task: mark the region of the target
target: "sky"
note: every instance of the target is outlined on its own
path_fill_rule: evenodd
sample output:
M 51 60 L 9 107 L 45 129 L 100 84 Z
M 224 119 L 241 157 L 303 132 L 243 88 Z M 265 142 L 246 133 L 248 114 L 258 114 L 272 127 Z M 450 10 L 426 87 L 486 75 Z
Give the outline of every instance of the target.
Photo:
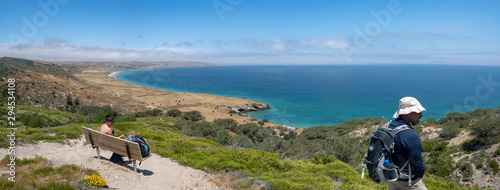
M 49 61 L 194 61 L 230 65 L 270 65 L 289 64 L 294 65 L 321 64 L 343 65 L 354 64 L 442 64 L 465 65 L 500 65 L 500 1 L 444 0 L 440 1 L 414 0 L 307 0 L 161 0 L 155 1 L 105 0 L 0 0 L 0 57 L 6 56 Z

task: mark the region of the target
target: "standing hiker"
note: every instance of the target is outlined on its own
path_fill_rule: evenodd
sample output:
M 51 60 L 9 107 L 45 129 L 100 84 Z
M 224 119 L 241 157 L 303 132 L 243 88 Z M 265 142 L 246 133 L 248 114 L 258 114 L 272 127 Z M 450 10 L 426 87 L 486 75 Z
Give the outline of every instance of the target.
M 405 125 L 409 126 L 412 130 L 404 130 L 399 132 L 394 138 L 394 151 L 392 154 L 393 161 L 399 168 L 403 168 L 402 173 L 396 181 L 389 182 L 389 190 L 404 189 L 412 189 L 427 190 L 423 180 L 425 169 L 422 158 L 421 143 L 419 136 L 413 127 L 419 123 L 423 115 L 422 112 L 426 110 L 419 102 L 416 98 L 410 97 L 404 97 L 399 102 L 399 108 L 393 116 L 396 119 L 390 123 L 388 127 L 393 129 L 399 126 Z M 410 177 L 411 179 L 411 185 L 408 183 Z M 409 166 L 406 166 L 407 161 L 409 161 Z M 409 173 L 408 168 L 411 170 Z M 412 175 L 408 176 L 408 174 Z

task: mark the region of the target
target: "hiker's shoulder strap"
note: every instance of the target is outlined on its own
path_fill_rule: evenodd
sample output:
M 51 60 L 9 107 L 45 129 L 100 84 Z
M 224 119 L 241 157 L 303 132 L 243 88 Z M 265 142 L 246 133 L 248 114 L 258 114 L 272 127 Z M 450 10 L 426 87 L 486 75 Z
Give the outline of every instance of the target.
M 412 128 L 405 124 L 404 124 L 394 128 L 393 129 L 389 128 L 389 127 L 392 122 L 393 121 L 390 121 L 383 125 L 385 126 L 381 127 L 386 129 L 382 129 L 384 130 L 391 134 L 393 137 L 398 133 L 404 130 L 410 129 Z
M 392 121 L 393 120 L 386 122 L 382 128 L 388 128 L 390 124 Z
M 403 125 L 399 126 L 393 129 L 393 131 L 397 131 L 394 133 L 396 134 L 404 130 L 411 129 L 408 125 Z

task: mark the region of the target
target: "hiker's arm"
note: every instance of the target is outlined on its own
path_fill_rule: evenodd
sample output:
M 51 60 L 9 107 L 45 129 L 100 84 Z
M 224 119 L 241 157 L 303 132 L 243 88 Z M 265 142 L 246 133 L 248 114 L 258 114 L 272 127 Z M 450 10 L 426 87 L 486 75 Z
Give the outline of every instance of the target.
M 127 135 L 123 134 L 118 137 L 120 138 L 126 138 L 126 136 Z
M 421 142 L 419 137 L 417 133 L 413 131 L 415 135 L 409 135 L 408 140 L 409 143 L 407 145 L 410 157 L 411 162 L 411 166 L 413 170 L 415 173 L 416 177 L 422 178 L 423 177 L 425 172 L 425 168 L 423 163 L 421 151 Z

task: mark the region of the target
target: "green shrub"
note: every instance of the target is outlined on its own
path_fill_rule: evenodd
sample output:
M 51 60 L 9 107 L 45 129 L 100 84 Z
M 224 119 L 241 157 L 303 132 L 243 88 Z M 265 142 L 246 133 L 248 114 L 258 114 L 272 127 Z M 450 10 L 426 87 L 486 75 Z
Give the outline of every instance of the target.
M 478 169 L 478 170 L 483 168 L 484 167 L 483 163 L 480 163 L 476 165 L 476 169 Z
M 284 140 L 289 140 L 296 137 L 297 135 L 298 134 L 294 131 L 289 131 L 289 133 L 288 134 L 284 134 Z
M 474 139 L 469 139 L 462 142 L 461 146 L 462 150 L 469 154 L 474 151 L 478 150 L 481 146 L 481 143 L 478 141 Z
M 135 115 L 136 119 L 138 117 L 151 117 L 160 116 L 162 114 L 162 110 L 158 109 L 151 109 L 153 110 L 148 110 L 141 112 L 136 112 Z
M 449 139 L 453 138 L 460 133 L 459 126 L 459 124 L 458 123 L 454 121 L 450 121 L 450 122 L 445 123 L 440 133 L 440 137 L 445 139 Z
M 426 167 L 426 172 L 436 175 L 440 177 L 448 177 L 453 173 L 454 167 L 453 168 L 454 163 L 453 159 L 450 155 L 453 150 L 448 148 L 448 142 L 443 141 L 439 141 L 435 139 L 436 140 L 422 142 L 422 151 L 426 152 L 430 152 L 428 157 L 424 159 L 424 163 Z
M 71 189 L 88 189 L 77 183 L 72 183 L 75 182 L 82 181 L 86 175 L 96 174 L 96 172 L 92 170 L 80 168 L 74 164 L 64 165 L 57 168 L 53 168 L 46 158 L 38 157 L 29 159 L 15 160 L 16 164 L 15 182 L 8 182 L 7 177 L 0 179 L 0 189 L 46 189 L 55 190 L 62 189 L 60 190 Z M 8 156 L 1 160 L 3 162 L 10 159 Z
M 431 119 L 427 119 L 421 122 L 420 124 L 427 126 L 433 125 L 437 125 L 440 123 L 434 118 L 429 118 Z
M 430 174 L 425 174 L 424 182 L 426 187 L 429 189 L 434 190 L 432 189 L 441 190 L 447 189 L 452 190 L 456 190 L 463 189 L 463 190 L 467 189 L 471 189 L 472 188 L 463 187 L 458 185 L 458 183 L 445 178 L 440 177 Z
M 180 110 L 176 109 L 171 109 L 167 111 L 166 115 L 170 117 L 179 117 L 183 114 L 182 113 Z
M 448 147 L 448 142 L 444 141 L 440 141 L 436 139 L 432 140 L 426 140 L 421 143 L 422 151 L 425 152 L 430 152 L 435 151 L 444 152 Z
M 476 165 L 476 167 L 479 167 L 479 165 L 482 169 L 484 161 L 488 159 L 489 157 L 484 150 L 476 154 L 474 154 L 474 156 L 470 159 L 472 160 L 470 160 L 472 164 Z
M 430 152 L 432 151 L 434 147 L 434 142 L 436 141 L 424 140 L 426 141 L 422 141 L 421 144 L 421 148 L 422 152 Z
M 243 135 L 240 135 L 233 137 L 233 145 L 240 147 L 254 149 L 256 149 L 255 143 L 249 138 L 247 136 Z
M 204 115 L 203 117 L 202 114 L 198 111 L 191 111 L 183 113 L 182 118 L 186 120 L 195 121 L 193 122 L 199 121 L 205 119 Z
M 495 157 L 499 155 L 500 155 L 500 145 L 497 150 L 494 152 L 493 157 Z
M 52 121 L 47 117 L 43 115 L 33 114 L 29 113 L 20 116 L 20 120 L 19 121 L 23 123 L 27 126 L 37 128 L 47 127 L 51 127 L 61 125 L 61 123 Z
M 127 122 L 134 122 L 138 120 L 134 117 L 126 116 L 117 116 L 119 117 L 115 118 L 114 122 L 116 123 Z
M 460 167 L 460 171 L 462 174 L 463 178 L 468 180 L 468 178 L 469 180 L 471 176 L 472 178 L 473 172 L 473 168 L 471 164 L 469 163 L 468 163 L 464 164 L 464 165 Z
M 95 115 L 97 116 L 102 114 L 103 113 L 114 110 L 109 106 L 105 106 L 101 107 L 97 106 L 81 105 L 77 107 L 74 113 L 87 116 Z
M 17 183 L 7 180 L 7 178 L 0 178 L 0 189 L 14 189 L 15 186 L 16 184 Z
M 315 127 L 311 127 L 306 129 L 301 133 L 300 137 L 305 139 L 307 140 L 322 139 L 326 139 L 329 137 L 338 136 L 338 134 L 336 131 L 335 127 L 323 126 L 317 126 Z
M 36 175 L 47 176 L 54 172 L 54 168 L 53 168 L 49 166 L 44 166 L 46 167 L 36 168 L 31 171 L 31 172 Z
M 361 146 L 359 142 L 359 141 L 351 137 L 345 136 L 336 136 L 336 137 L 329 139 L 327 139 L 324 145 L 324 149 L 326 152 L 326 154 L 331 154 L 335 155 L 335 157 L 343 162 L 347 163 L 352 166 L 360 165 L 359 164 L 362 158 L 361 150 Z
M 232 139 L 229 135 L 227 131 L 220 126 L 218 126 L 213 123 L 204 121 L 199 123 L 193 121 L 187 120 L 181 120 L 177 121 L 177 125 L 179 125 L 182 130 L 182 133 L 189 136 L 204 137 L 214 141 L 223 145 L 228 145 L 232 144 Z
M 483 119 L 476 122 L 472 127 L 473 134 L 477 135 L 476 136 L 475 140 L 476 140 L 483 144 L 488 145 L 494 144 L 500 142 L 500 118 L 497 118 L 493 119 Z
M 84 116 L 58 110 L 40 107 L 33 107 L 29 106 L 19 105 L 17 108 L 17 114 L 16 119 L 25 125 L 29 127 L 35 128 L 48 127 L 53 127 L 58 126 L 75 123 L 82 123 L 86 117 Z
M 493 159 L 489 159 L 488 163 L 490 168 L 492 168 L 492 169 L 494 173 L 495 176 L 498 172 L 499 171 L 500 171 L 499 165 L 497 161 Z
M 254 123 L 245 123 L 247 124 L 242 124 L 238 127 L 243 135 L 244 135 L 251 139 L 254 143 L 259 142 L 263 142 L 266 138 L 270 136 L 272 132 L 272 129 L 268 128 L 265 128 Z
M 462 113 L 455 112 L 451 112 L 446 115 L 446 117 L 440 119 L 442 124 L 452 121 L 457 122 L 468 120 L 472 119 L 473 118 L 469 115 Z
M 111 115 L 115 117 L 113 118 L 117 118 L 118 114 L 116 111 L 112 110 L 111 111 L 107 111 L 103 113 L 99 114 L 101 115 L 96 115 L 96 117 L 89 117 L 89 120 L 91 120 L 91 123 L 98 123 L 100 124 L 105 123 L 105 118 L 107 115 Z
M 57 183 L 51 182 L 53 183 L 50 183 L 44 186 L 42 186 L 36 189 L 41 190 L 72 190 L 74 189 L 72 185 L 63 183 L 64 184 Z
M 69 176 L 75 173 L 75 172 L 79 172 L 80 168 L 77 166 L 73 164 L 68 164 L 70 165 L 64 165 L 59 167 L 55 169 L 56 172 L 64 176 Z
M 239 130 L 238 125 L 238 124 L 235 120 L 231 119 L 215 119 L 213 122 L 215 125 L 220 126 L 227 130 L 232 131 L 239 134 L 241 133 L 241 130 Z
M 321 158 L 319 155 L 315 155 L 310 161 L 315 164 L 323 164 L 325 165 L 334 161 L 335 161 L 335 157 L 333 156 L 327 155 L 329 154 L 324 154 Z
M 386 122 L 385 121 L 381 119 L 377 118 L 365 118 L 363 119 L 355 119 L 344 121 L 343 123 L 337 124 L 333 126 L 334 131 L 340 134 L 344 134 L 352 130 L 358 126 L 369 126 L 381 124 Z

